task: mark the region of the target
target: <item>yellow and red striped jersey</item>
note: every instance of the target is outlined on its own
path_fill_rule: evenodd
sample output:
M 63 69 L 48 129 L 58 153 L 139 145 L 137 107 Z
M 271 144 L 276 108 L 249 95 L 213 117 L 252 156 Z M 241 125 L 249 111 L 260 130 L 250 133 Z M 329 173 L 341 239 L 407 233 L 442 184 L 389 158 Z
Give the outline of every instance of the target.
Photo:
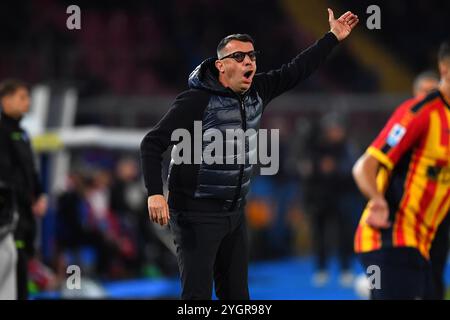
M 354 242 L 356 252 L 361 253 L 376 250 L 387 247 L 416 247 L 424 257 L 428 259 L 430 246 L 439 225 L 449 210 L 450 204 L 450 109 L 449 100 L 445 98 L 441 92 L 435 91 L 421 99 L 409 99 L 398 107 L 378 136 L 366 151 L 378 160 L 382 165 L 377 175 L 377 186 L 384 194 L 389 206 L 391 227 L 387 229 L 376 229 L 369 226 L 366 222 L 368 211 L 366 206 L 356 232 Z

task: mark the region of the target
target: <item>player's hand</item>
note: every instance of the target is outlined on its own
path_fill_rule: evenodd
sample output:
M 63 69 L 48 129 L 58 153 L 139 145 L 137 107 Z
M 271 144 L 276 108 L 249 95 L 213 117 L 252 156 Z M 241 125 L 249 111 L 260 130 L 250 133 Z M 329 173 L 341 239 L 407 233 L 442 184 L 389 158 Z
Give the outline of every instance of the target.
M 391 224 L 389 221 L 389 208 L 387 203 L 384 197 L 380 197 L 372 198 L 368 203 L 368 207 L 369 213 L 366 222 L 371 227 L 379 229 L 384 229 L 389 228 Z
M 42 217 L 46 214 L 48 206 L 48 199 L 46 195 L 42 195 L 33 203 L 32 210 L 33 214 L 38 217 Z
M 166 225 L 167 224 L 170 217 L 168 205 L 163 195 L 153 195 L 148 197 L 148 206 L 149 216 L 152 221 L 156 223 L 158 223 L 162 226 Z
M 358 16 L 352 13 L 353 12 L 348 11 L 336 20 L 333 12 L 329 7 L 328 9 L 329 19 L 330 31 L 336 36 L 339 41 L 341 41 L 347 37 L 351 33 L 352 29 L 356 26 L 359 21 Z

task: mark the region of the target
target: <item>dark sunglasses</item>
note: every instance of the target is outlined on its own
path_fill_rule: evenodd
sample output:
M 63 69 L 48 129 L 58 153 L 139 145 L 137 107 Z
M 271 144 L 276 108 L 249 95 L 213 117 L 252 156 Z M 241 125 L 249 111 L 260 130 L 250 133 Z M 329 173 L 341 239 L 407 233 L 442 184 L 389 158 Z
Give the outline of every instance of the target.
M 261 51 L 257 51 L 253 50 L 254 51 L 244 52 L 238 51 L 225 56 L 219 59 L 220 60 L 222 60 L 228 58 L 232 58 L 238 62 L 240 63 L 241 62 L 244 60 L 246 55 L 248 55 L 251 61 L 255 61 L 258 54 L 259 56 L 260 52 Z

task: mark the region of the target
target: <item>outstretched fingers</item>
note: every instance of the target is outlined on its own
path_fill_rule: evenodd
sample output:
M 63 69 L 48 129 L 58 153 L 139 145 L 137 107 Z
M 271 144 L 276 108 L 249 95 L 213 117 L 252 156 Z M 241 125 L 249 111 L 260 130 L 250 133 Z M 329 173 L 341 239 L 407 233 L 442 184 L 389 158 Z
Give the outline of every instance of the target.
M 353 14 L 352 12 L 348 11 L 346 12 L 342 15 L 340 16 L 338 20 L 342 22 L 344 22 L 348 21 L 348 20 Z
M 358 17 L 356 16 L 354 17 L 350 20 L 349 21 L 348 23 L 349 27 L 353 29 L 357 24 L 359 21 Z

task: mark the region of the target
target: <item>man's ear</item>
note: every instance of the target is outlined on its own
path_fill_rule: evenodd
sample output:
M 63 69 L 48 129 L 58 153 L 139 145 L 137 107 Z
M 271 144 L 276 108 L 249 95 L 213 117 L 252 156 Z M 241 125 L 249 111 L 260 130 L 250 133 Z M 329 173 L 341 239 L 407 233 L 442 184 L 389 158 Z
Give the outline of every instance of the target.
M 441 78 L 445 78 L 449 76 L 450 70 L 450 61 L 446 60 L 445 61 L 441 61 L 439 64 L 439 70 Z
M 215 63 L 215 65 L 219 72 L 221 73 L 225 72 L 224 67 L 224 65 L 222 61 L 220 60 L 216 60 Z

